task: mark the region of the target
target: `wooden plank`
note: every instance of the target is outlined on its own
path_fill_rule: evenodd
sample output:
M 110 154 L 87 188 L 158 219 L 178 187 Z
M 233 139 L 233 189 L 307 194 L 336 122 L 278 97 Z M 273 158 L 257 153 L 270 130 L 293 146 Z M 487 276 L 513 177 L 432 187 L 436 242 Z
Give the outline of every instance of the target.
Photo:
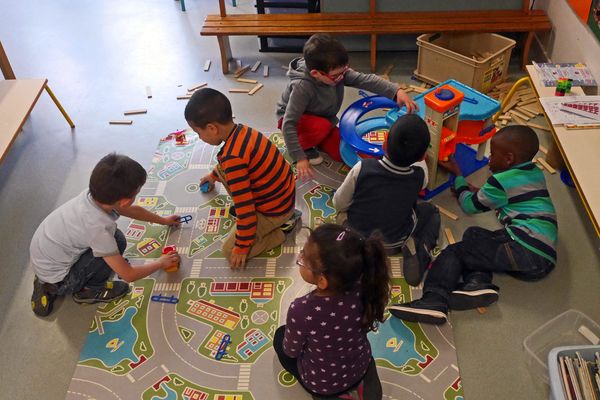
M 517 115 L 513 115 L 513 122 L 515 122 L 520 125 L 527 125 L 528 123 L 527 121 L 521 118 Z
M 537 124 L 529 122 L 527 122 L 527 126 L 534 128 L 535 128 L 546 131 L 550 131 L 550 128 L 546 126 L 544 126 Z
M 249 95 L 253 95 L 263 87 L 263 85 L 264 84 L 260 83 L 258 84 L 248 92 Z
M 224 35 L 247 36 L 268 35 L 287 36 L 298 36 L 309 35 L 317 31 L 325 33 L 344 35 L 361 34 L 410 34 L 441 31 L 448 32 L 521 32 L 526 29 L 533 31 L 548 31 L 551 27 L 547 25 L 538 28 L 525 21 L 521 22 L 529 25 L 525 28 L 520 24 L 515 25 L 505 22 L 487 23 L 483 21 L 476 24 L 443 22 L 435 23 L 425 23 L 417 24 L 413 23 L 399 24 L 376 24 L 372 23 L 351 25 L 341 23 L 337 21 L 326 26 L 315 26 L 311 22 L 286 27 L 282 21 L 277 24 L 266 26 L 260 24 L 256 26 L 221 25 L 213 27 L 204 25 L 201 31 L 201 36 L 219 36 Z
M 152 98 L 152 91 L 150 86 L 146 86 L 146 94 L 147 98 Z
M 362 32 L 381 33 L 388 31 L 406 32 L 451 31 L 483 31 L 487 32 L 502 31 L 527 32 L 540 30 L 545 31 L 551 29 L 550 19 L 542 11 L 529 16 L 519 12 L 504 12 L 500 11 L 488 12 L 432 12 L 404 13 L 388 12 L 378 13 L 374 18 L 366 13 L 334 13 L 300 14 L 246 14 L 221 17 L 214 15 L 208 15 L 204 22 L 201 34 L 210 34 L 209 30 L 217 30 L 211 34 L 225 33 L 230 29 L 235 27 L 242 28 L 234 34 L 242 35 L 247 34 L 254 35 L 270 28 L 277 28 L 284 36 L 301 26 L 312 29 L 312 34 L 316 31 L 330 31 L 341 26 L 348 30 L 358 30 Z M 249 31 L 244 34 L 243 30 Z
M 20 79 L 16 80 L 0 80 L 0 162 L 1 162 L 11 146 L 37 101 L 47 82 L 47 79 Z
M 177 100 L 187 100 L 191 98 L 193 96 L 190 94 L 186 94 L 188 95 L 177 96 Z
M 269 67 L 268 65 L 264 65 L 263 70 L 263 77 L 268 77 L 269 75 Z
M 108 124 L 113 125 L 130 125 L 134 122 L 131 120 L 112 120 L 108 122 L 110 123 Z
M 211 64 L 211 60 L 209 59 L 208 61 L 207 59 L 204 65 L 204 71 L 209 71 Z
M 509 21 L 519 20 L 542 21 L 550 21 L 544 10 L 535 10 L 531 13 L 527 14 L 517 10 L 495 10 L 491 12 L 487 10 L 472 11 L 442 11 L 402 12 L 380 12 L 376 14 L 376 19 L 383 22 L 387 22 L 415 20 L 420 22 L 429 20 L 450 21 L 455 21 L 459 20 L 465 22 L 469 20 L 478 21 L 483 20 L 494 21 L 498 20 Z M 321 21 L 336 20 L 343 20 L 362 21 L 370 19 L 369 13 L 361 12 L 351 12 L 347 13 L 284 14 L 245 14 L 229 15 L 224 17 L 214 14 L 206 15 L 205 22 L 242 21 L 292 21 L 305 21 L 309 20 L 317 23 Z
M 236 88 L 232 88 L 228 90 L 230 91 L 228 92 L 233 93 L 249 93 L 250 91 L 250 89 Z
M 450 228 L 444 228 L 444 232 L 448 241 L 449 244 L 455 244 L 456 242 L 453 234 Z
M 249 65 L 242 67 L 237 70 L 234 74 L 234 77 L 237 78 L 241 77 L 241 76 L 249 70 L 251 66 Z
M 221 17 L 217 15 L 206 15 L 203 25 L 209 27 L 215 27 L 220 25 L 257 26 L 273 26 L 277 24 L 288 26 L 294 26 L 311 23 L 316 27 L 323 27 L 351 23 L 357 25 L 375 24 L 379 23 L 388 26 L 395 24 L 403 26 L 407 25 L 458 24 L 467 25 L 469 21 L 478 24 L 487 22 L 493 24 L 503 23 L 512 26 L 516 26 L 520 32 L 527 31 L 532 28 L 528 26 L 517 27 L 520 23 L 526 22 L 535 25 L 549 25 L 549 18 L 545 15 L 538 15 L 508 14 L 497 11 L 491 12 L 487 11 L 482 14 L 478 12 L 452 12 L 380 12 L 374 18 L 366 13 L 339 13 L 293 14 L 289 13 L 283 14 L 246 14 L 230 15 L 226 17 Z
M 600 124 L 579 124 L 581 125 L 575 124 L 566 124 L 565 127 L 568 130 L 581 130 L 596 129 L 600 129 Z
M 440 212 L 441 213 L 453 220 L 458 220 L 459 218 L 457 215 L 450 211 L 438 205 L 436 205 L 436 206 Z
M 517 104 L 517 108 L 516 106 L 515 111 L 517 111 L 522 114 L 526 115 L 528 118 L 529 119 L 535 117 L 537 114 L 533 112 L 518 106 Z
M 145 114 L 147 113 L 147 109 L 132 109 L 134 110 L 129 110 L 124 112 L 124 115 L 132 115 L 141 114 Z
M 410 89 L 411 87 L 412 91 L 414 91 L 418 93 L 423 93 L 428 90 L 424 88 L 419 86 L 413 85 L 409 85 Z
M 202 82 L 187 89 L 189 93 L 197 90 L 205 86 L 207 86 L 207 82 Z
M 530 104 L 531 105 L 524 105 L 518 106 L 521 108 L 528 111 L 530 113 L 537 115 L 541 114 L 541 110 L 538 108 Z
M 539 145 L 539 151 L 547 155 L 548 153 L 548 152 L 547 148 L 542 145 Z
M 556 170 L 551 166 L 542 158 L 541 157 L 536 160 L 550 173 L 553 174 L 557 173 L 556 172 Z
M 235 79 L 239 82 L 245 83 L 256 84 L 258 83 L 258 81 L 253 79 L 239 78 Z
M 506 113 L 507 112 L 518 103 L 518 98 L 514 97 L 510 99 L 510 101 L 503 107 L 502 108 L 502 113 Z
M 520 113 L 517 109 L 513 109 L 509 112 L 514 116 L 516 116 L 526 121 L 530 119 L 531 117 L 521 112 Z
M 252 72 L 256 72 L 261 64 L 261 61 L 259 60 L 252 66 L 251 71 Z

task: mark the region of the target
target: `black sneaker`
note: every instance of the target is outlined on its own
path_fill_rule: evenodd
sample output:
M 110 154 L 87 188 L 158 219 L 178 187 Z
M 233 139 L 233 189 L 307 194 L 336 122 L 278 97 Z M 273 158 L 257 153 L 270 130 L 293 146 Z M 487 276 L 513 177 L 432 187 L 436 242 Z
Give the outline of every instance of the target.
M 444 301 L 423 297 L 424 298 L 405 303 L 396 304 L 388 307 L 391 314 L 396 317 L 405 321 L 414 322 L 419 322 L 439 325 L 447 322 L 448 306 Z
M 301 219 L 302 213 L 300 210 L 295 209 L 293 214 L 280 228 L 284 233 L 288 233 L 292 231 L 295 227 L 300 219 Z
M 486 307 L 496 302 L 499 297 L 499 287 L 496 286 L 490 283 L 482 283 L 474 281 L 470 281 L 462 284 L 454 291 L 450 294 L 449 301 L 449 308 L 455 310 L 462 310 L 475 309 L 481 307 Z
M 317 149 L 313 147 L 304 151 L 306 156 L 308 160 L 311 165 L 318 165 L 322 163 L 323 162 L 323 158 L 322 157 Z
M 421 283 L 425 270 L 426 265 L 421 265 L 417 256 L 414 239 L 411 236 L 405 243 L 401 249 L 403 260 L 403 275 L 408 284 L 412 286 L 417 286 Z
M 50 314 L 52 310 L 54 301 L 56 298 L 56 285 L 44 283 L 39 280 L 37 276 L 35 276 L 33 285 L 34 287 L 31 299 L 31 306 L 34 313 L 39 316 L 46 316 Z
M 229 215 L 235 218 L 237 218 L 237 214 L 235 208 L 235 206 L 234 205 L 230 205 L 229 210 Z
M 100 302 L 107 303 L 124 296 L 129 292 L 129 284 L 122 281 L 108 281 L 103 288 L 94 289 L 90 288 L 85 288 L 78 292 L 72 295 L 73 299 L 76 303 L 83 304 L 81 303 L 91 304 Z

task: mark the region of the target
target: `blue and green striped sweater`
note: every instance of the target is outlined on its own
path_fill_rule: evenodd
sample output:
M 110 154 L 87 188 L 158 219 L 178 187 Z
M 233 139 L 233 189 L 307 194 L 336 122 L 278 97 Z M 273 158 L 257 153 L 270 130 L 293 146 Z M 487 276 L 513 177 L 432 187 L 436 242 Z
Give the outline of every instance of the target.
M 555 263 L 556 259 L 557 224 L 556 213 L 548 192 L 543 172 L 530 161 L 513 167 L 505 171 L 493 174 L 487 181 L 480 190 L 474 193 L 469 191 L 465 178 L 460 176 L 455 179 L 455 187 L 461 208 L 467 213 L 471 214 L 483 212 L 495 209 L 499 219 L 513 239 L 531 251 Z

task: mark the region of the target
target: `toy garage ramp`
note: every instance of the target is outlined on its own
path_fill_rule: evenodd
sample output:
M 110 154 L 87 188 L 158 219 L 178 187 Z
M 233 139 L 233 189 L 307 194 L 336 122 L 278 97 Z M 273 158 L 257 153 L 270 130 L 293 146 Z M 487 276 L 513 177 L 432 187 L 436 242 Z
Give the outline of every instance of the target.
M 437 160 L 445 160 L 450 156 L 454 156 L 466 176 L 487 165 L 487 160 L 484 156 L 486 143 L 497 132 L 492 121 L 493 116 L 500 108 L 499 102 L 455 80 L 448 80 L 413 98 L 419 107 L 418 115 L 428 124 L 432 141 L 427 159 L 431 181 L 422 197 L 429 199 L 447 188 L 451 185 L 453 178 L 443 171 L 437 169 Z M 341 144 L 340 148 L 343 161 L 351 167 L 363 158 L 370 157 L 383 157 L 383 143 L 390 128 L 398 118 L 406 113 L 406 107 L 399 108 L 393 100 L 378 96 L 369 96 L 354 102 L 345 110 L 340 121 Z M 477 150 L 473 149 L 471 145 L 478 145 Z M 379 115 L 371 116 L 378 111 Z

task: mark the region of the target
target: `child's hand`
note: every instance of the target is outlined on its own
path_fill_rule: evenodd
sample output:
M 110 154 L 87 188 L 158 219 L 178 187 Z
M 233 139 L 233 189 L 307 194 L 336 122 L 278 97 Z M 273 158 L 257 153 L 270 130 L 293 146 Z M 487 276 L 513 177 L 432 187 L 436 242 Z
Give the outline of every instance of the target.
M 245 267 L 247 255 L 245 254 L 237 254 L 234 252 L 232 252 L 229 261 L 230 266 L 232 269 L 243 268 Z
M 454 158 L 455 157 L 451 157 L 446 161 L 438 161 L 438 164 L 449 172 L 455 175 L 456 176 L 461 176 L 462 174 L 460 167 Z
M 181 217 L 178 215 L 171 215 L 166 217 L 165 218 L 164 216 L 162 225 L 167 225 L 177 227 L 181 226 L 180 225 L 179 218 Z
M 403 90 L 399 88 L 396 94 L 396 101 L 399 106 L 402 107 L 403 105 L 406 106 L 407 114 L 411 114 L 411 113 L 419 111 L 419 108 L 415 101 Z
M 173 251 L 169 253 L 161 256 L 158 261 L 161 265 L 163 270 L 164 269 L 175 268 L 180 262 L 180 257 L 177 251 Z
M 200 186 L 201 186 L 206 183 L 208 183 L 208 188 L 207 192 L 208 192 L 212 191 L 215 187 L 215 183 L 216 181 L 212 175 L 210 174 L 209 174 L 200 179 Z
M 309 159 L 304 159 L 297 161 L 296 168 L 298 176 L 299 179 L 303 181 L 314 178 L 314 172 L 308 160 Z

